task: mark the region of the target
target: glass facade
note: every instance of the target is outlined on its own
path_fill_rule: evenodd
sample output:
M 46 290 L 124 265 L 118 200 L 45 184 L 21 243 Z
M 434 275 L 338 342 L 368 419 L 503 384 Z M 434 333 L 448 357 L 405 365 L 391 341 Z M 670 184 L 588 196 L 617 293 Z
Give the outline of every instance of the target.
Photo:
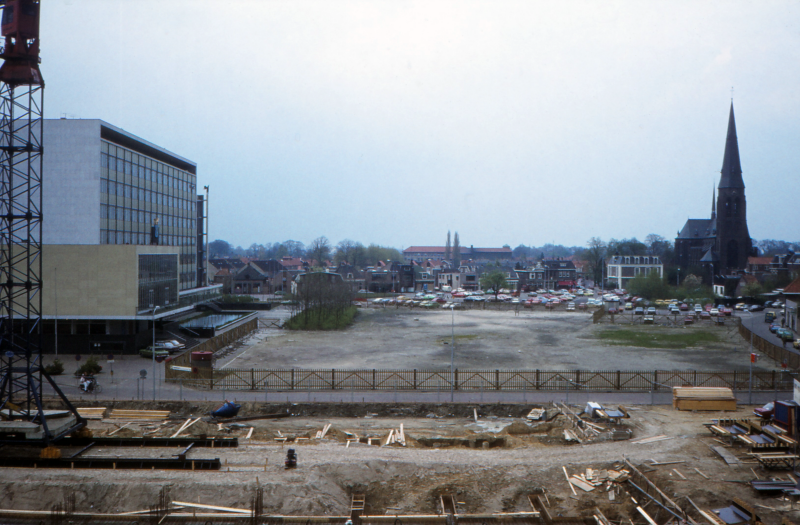
M 151 244 L 150 231 L 155 219 L 159 220 L 159 245 L 180 246 L 178 265 L 179 289 L 183 290 L 195 287 L 197 282 L 197 244 L 196 175 L 119 145 L 101 140 L 101 169 L 100 244 Z
M 177 276 L 177 255 L 171 254 L 140 254 L 139 258 L 138 295 L 138 310 L 150 309 L 156 306 L 161 307 L 174 305 L 178 304 L 178 292 L 176 288 Z

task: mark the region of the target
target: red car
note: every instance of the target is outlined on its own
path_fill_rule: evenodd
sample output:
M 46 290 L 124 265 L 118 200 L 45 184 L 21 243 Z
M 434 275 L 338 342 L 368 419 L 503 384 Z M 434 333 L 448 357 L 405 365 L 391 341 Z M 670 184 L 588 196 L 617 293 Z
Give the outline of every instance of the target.
M 732 314 L 732 309 L 726 307 L 726 308 L 721 309 L 720 312 L 723 315 L 727 316 L 731 316 Z
M 466 294 L 463 292 L 457 292 L 452 294 L 452 297 L 457 298 L 462 298 L 466 297 Z

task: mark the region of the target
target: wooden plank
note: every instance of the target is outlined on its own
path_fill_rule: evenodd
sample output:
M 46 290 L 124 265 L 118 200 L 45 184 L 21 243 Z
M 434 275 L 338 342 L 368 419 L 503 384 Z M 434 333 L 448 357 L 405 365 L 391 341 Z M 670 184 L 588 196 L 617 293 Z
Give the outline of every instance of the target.
M 595 488 L 594 486 L 575 476 L 572 476 L 569 480 L 571 484 L 578 487 L 587 492 L 592 492 Z
M 129 422 L 118 428 L 112 432 L 108 434 L 108 436 L 112 436 L 121 430 L 127 427 L 132 423 L 130 422 Z
M 706 475 L 697 468 L 694 468 L 695 471 L 700 475 L 706 479 L 710 479 L 709 476 Z
M 729 465 L 739 465 L 741 464 L 740 460 L 726 450 L 722 447 L 718 446 L 712 446 L 711 448 Z
M 681 472 L 674 468 L 672 469 L 681 479 L 685 480 L 687 479 Z
M 215 510 L 215 511 L 250 515 L 252 511 L 248 509 L 244 509 L 225 507 L 185 502 L 173 501 L 171 504 L 185 507 L 205 509 L 206 510 Z
M 578 495 L 577 494 L 573 486 L 571 480 L 570 482 L 570 477 L 567 472 L 565 466 L 562 466 L 563 471 L 570 487 L 574 495 Z
M 658 525 L 641 506 L 637 506 L 636 509 L 647 521 L 649 525 Z
M 180 430 L 173 435 L 172 438 L 178 437 L 179 434 L 186 431 L 190 427 L 199 421 L 202 418 L 196 418 L 188 424 L 186 425 Z
M 320 439 L 324 439 L 324 438 L 331 426 L 330 422 L 329 424 L 325 425 L 320 436 Z
M 478 418 L 477 411 L 474 407 L 473 411 L 474 417 L 474 422 L 477 423 L 478 423 Z
M 394 429 L 391 429 L 386 441 L 387 442 L 383 445 L 387 447 L 390 443 L 394 432 Z
M 254 427 L 251 427 L 245 439 L 250 439 L 253 433 L 254 429 Z

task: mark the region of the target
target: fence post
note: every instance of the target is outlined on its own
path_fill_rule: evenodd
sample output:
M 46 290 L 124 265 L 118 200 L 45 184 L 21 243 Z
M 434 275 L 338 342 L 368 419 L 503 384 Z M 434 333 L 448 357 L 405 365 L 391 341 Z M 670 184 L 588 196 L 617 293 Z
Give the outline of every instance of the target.
M 655 370 L 653 372 L 653 390 L 656 391 L 654 390 L 658 389 L 658 372 L 659 371 Z
M 417 369 L 414 369 L 413 372 L 413 389 L 416 390 L 417 388 Z
M 376 379 L 376 369 L 373 369 L 372 372 L 372 389 L 375 390 L 376 390 L 376 384 L 377 386 Z
M 293 369 L 291 369 L 290 384 L 290 390 L 294 390 L 295 388 L 295 370 Z
M 772 372 L 772 377 L 773 389 L 777 389 L 777 385 L 776 372 L 774 369 Z
M 617 390 L 621 390 L 621 372 L 622 371 L 618 370 L 616 372 L 616 380 L 615 389 Z
M 496 390 L 500 391 L 500 384 L 499 373 L 499 369 L 496 369 L 495 374 Z
M 454 372 L 454 380 L 453 389 L 456 390 L 458 389 L 458 369 L 455 369 Z
M 540 390 L 541 389 L 540 380 L 540 370 L 538 369 L 536 369 L 535 374 L 535 382 L 536 390 Z
M 251 388 L 251 390 L 255 390 L 255 383 L 254 374 L 254 370 L 252 367 L 250 370 Z
M 331 390 L 335 390 L 335 369 L 332 369 L 331 372 Z

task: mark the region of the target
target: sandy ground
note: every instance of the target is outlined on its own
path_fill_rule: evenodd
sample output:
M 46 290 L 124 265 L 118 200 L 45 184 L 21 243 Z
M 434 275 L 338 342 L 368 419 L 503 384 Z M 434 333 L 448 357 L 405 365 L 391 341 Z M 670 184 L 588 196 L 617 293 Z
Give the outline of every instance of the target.
M 239 343 L 215 363 L 217 368 L 419 369 L 450 368 L 452 334 L 456 339 L 455 366 L 464 369 L 542 369 L 559 370 L 572 369 L 595 370 L 746 370 L 749 366 L 749 346 L 739 335 L 734 325 L 716 327 L 706 324 L 675 328 L 641 325 L 636 328 L 660 333 L 689 330 L 708 330 L 718 334 L 721 342 L 701 347 L 677 349 L 655 349 L 607 345 L 597 337 L 602 331 L 630 328 L 630 325 L 593 324 L 587 312 L 574 312 L 472 310 L 458 311 L 425 310 L 387 307 L 361 310 L 354 326 L 340 332 L 295 332 L 286 330 L 262 329 Z M 763 359 L 755 367 L 772 370 L 774 363 Z M 278 312 L 264 312 L 263 317 L 273 318 L 282 315 Z
M 601 490 L 572 495 L 563 475 L 562 465 L 572 474 L 589 468 L 612 468 L 626 458 L 639 466 L 650 462 L 683 461 L 669 466 L 641 467 L 660 488 L 687 509 L 686 494 L 704 509 L 726 507 L 734 496 L 767 508 L 759 508 L 766 523 L 777 523 L 781 514 L 795 520 L 800 514 L 776 498 L 760 498 L 746 483 L 756 476 L 786 477 L 785 472 L 764 472 L 752 461 L 730 468 L 709 447 L 717 444 L 703 425 L 715 417 L 748 417 L 749 408 L 726 414 L 679 412 L 667 407 L 630 407 L 631 418 L 623 423 L 633 430 L 633 440 L 664 434 L 671 439 L 647 444 L 624 442 L 569 444 L 563 438 L 563 415 L 549 423 L 531 424 L 523 418 L 530 406 L 477 406 L 478 424 L 470 415 L 473 407 L 450 406 L 340 407 L 339 414 L 350 412 L 360 417 L 342 417 L 327 405 L 283 406 L 246 405 L 242 414 L 269 413 L 288 408 L 297 415 L 287 419 L 255 421 L 252 439 L 244 439 L 250 428 L 219 429 L 215 423 L 198 422 L 189 433 L 241 437 L 239 449 L 194 449 L 189 458 L 219 457 L 224 464 L 222 472 L 118 471 L 0 469 L 0 484 L 4 508 L 48 510 L 71 493 L 76 496 L 76 511 L 115 512 L 145 509 L 154 504 L 161 487 L 169 487 L 171 499 L 245 508 L 249 508 L 256 485 L 264 487 L 264 507 L 267 514 L 348 514 L 351 493 L 365 493 L 368 514 L 435 512 L 439 494 L 456 494 L 462 513 L 530 511 L 526 495 L 544 488 L 556 515 L 585 515 L 598 504 L 611 520 L 629 516 L 641 522 L 627 498 L 619 497 L 612 503 Z M 325 424 L 332 424 L 324 440 L 313 439 L 294 445 L 299 458 L 297 470 L 285 470 L 282 463 L 288 447 L 274 440 L 280 436 L 313 438 Z M 383 440 L 403 423 L 408 446 L 346 445 L 347 432 Z M 100 456 L 137 454 L 164 458 L 178 453 L 177 449 L 91 449 L 89 455 Z M 192 413 L 200 415 L 210 407 L 172 404 L 176 426 Z M 90 423 L 97 436 L 117 428 L 120 423 L 107 420 Z M 138 423 L 117 435 L 142 435 Z M 735 447 L 728 450 L 745 459 L 745 450 Z

